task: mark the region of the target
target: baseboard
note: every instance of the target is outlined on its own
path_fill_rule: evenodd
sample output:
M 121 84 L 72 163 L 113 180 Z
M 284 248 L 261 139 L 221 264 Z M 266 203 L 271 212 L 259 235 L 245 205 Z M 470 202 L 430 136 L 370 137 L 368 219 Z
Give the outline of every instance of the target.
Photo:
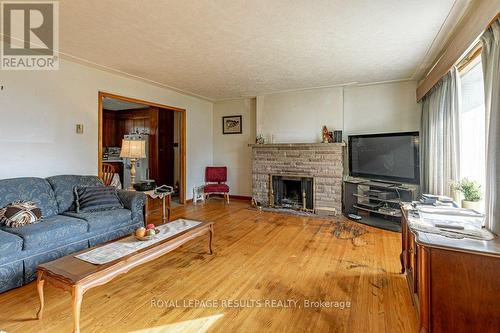
M 231 200 L 232 199 L 240 201 L 246 201 L 251 202 L 252 198 L 251 196 L 232 195 L 230 194 L 229 196 Z M 224 196 L 221 194 L 212 194 L 209 196 L 214 196 L 222 198 Z M 193 201 L 193 199 L 189 199 L 185 201 L 187 205 L 188 204 L 191 204 Z
M 250 196 L 233 195 L 230 195 L 230 199 L 240 200 L 243 201 L 247 201 L 251 202 L 252 201 L 252 197 Z

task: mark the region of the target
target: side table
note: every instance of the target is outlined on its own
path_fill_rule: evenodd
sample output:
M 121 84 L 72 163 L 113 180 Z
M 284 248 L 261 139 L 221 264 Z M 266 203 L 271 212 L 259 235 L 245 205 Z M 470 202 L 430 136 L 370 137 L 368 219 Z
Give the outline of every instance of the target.
M 151 209 L 150 204 L 152 207 L 152 201 L 160 199 L 162 203 L 162 225 L 170 221 L 171 209 L 171 192 L 157 192 L 154 190 L 150 191 L 145 191 L 146 196 L 147 200 L 145 207 L 146 212 L 145 215 L 145 224 L 148 224 L 148 219 L 151 213 Z

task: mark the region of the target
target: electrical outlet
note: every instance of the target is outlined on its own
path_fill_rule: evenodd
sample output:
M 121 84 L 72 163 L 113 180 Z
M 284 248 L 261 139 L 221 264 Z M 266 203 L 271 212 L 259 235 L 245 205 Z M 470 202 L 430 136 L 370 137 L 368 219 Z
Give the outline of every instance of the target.
M 79 134 L 83 134 L 84 128 L 83 129 L 83 124 L 76 124 L 76 133 Z

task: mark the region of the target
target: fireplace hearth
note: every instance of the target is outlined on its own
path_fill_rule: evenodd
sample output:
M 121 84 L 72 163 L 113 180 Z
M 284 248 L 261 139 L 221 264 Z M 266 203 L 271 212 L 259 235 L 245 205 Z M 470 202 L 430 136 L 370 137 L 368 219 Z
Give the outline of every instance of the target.
M 312 177 L 304 176 L 293 176 L 271 175 L 272 183 L 272 190 L 270 193 L 270 198 L 269 202 L 273 203 L 273 206 L 279 208 L 285 208 L 301 210 L 314 210 L 314 195 L 313 191 L 314 187 L 314 181 Z

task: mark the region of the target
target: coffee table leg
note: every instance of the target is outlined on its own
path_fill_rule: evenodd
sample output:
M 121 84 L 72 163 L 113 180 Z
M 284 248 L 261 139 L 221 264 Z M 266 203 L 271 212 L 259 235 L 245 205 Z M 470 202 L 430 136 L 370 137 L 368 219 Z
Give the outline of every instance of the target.
M 74 319 L 74 333 L 79 333 L 80 331 L 80 312 L 83 294 L 79 286 L 75 286 L 73 287 L 72 296 L 73 309 Z
M 37 315 L 37 319 L 42 319 L 43 315 L 44 305 L 44 285 L 43 272 L 38 271 L 37 274 L 37 288 L 39 296 L 40 304 L 39 311 L 38 309 Z
M 213 231 L 214 233 L 213 226 L 212 224 L 209 228 L 209 254 L 213 254 L 212 247 Z

